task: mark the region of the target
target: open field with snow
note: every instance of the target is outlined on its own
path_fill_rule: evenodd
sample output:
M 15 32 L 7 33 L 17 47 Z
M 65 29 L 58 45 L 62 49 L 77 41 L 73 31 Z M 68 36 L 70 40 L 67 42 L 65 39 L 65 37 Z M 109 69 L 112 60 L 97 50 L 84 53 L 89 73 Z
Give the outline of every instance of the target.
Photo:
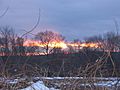
M 101 52 L 86 51 L 86 53 L 82 53 L 64 54 L 56 54 L 45 56 L 44 55 L 40 56 L 20 56 L 0 57 L 2 58 L 1 63 L 5 63 L 3 65 L 7 65 L 5 67 L 1 65 L 0 86 L 0 90 L 120 90 L 120 86 L 119 61 L 119 53 L 111 53 L 111 56 L 107 53 L 104 54 Z
M 108 78 L 96 77 L 92 78 L 86 77 L 36 77 L 30 78 L 32 79 L 26 77 L 26 78 L 9 79 L 0 78 L 2 79 L 0 79 L 2 84 L 0 85 L 4 85 L 4 87 L 0 86 L 1 89 L 0 90 L 120 90 L 120 78 L 114 77 Z

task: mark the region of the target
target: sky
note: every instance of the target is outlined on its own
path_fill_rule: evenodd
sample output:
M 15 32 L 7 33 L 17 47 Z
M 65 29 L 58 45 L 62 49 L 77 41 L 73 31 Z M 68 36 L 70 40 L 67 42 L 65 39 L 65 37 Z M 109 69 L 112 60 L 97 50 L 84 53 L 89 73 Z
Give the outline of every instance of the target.
M 110 31 L 116 31 L 115 26 L 114 20 L 115 18 L 119 26 L 120 20 L 120 0 L 0 0 L 0 14 L 1 14 L 5 11 L 8 6 L 9 8 L 7 12 L 4 17 L 0 18 L 0 26 L 9 26 L 14 28 L 16 32 L 20 35 L 26 32 L 24 30 L 30 31 L 29 30 L 36 24 L 39 14 L 39 8 L 40 10 L 40 22 L 38 26 L 32 33 L 36 34 L 37 33 L 41 31 L 50 30 L 57 32 L 58 32 L 64 36 L 65 36 L 67 40 L 71 40 L 78 39 L 82 40 L 83 39 L 86 37 L 89 37 L 95 35 L 103 34 Z

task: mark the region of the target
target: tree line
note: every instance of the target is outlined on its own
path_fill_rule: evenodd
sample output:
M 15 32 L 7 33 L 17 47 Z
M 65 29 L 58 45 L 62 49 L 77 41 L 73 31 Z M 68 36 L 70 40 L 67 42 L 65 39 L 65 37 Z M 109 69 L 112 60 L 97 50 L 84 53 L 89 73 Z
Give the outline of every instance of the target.
M 0 55 L 3 56 L 7 56 L 11 55 L 14 56 L 19 55 L 23 55 L 21 56 L 27 55 L 28 52 L 29 54 L 34 55 L 36 53 L 38 54 L 43 51 L 43 53 L 47 55 L 51 53 L 60 53 L 62 52 L 62 48 L 58 47 L 49 47 L 49 44 L 52 42 L 57 41 L 61 41 L 65 42 L 65 37 L 58 33 L 56 33 L 52 31 L 47 31 L 39 32 L 35 35 L 34 36 L 34 40 L 38 40 L 36 41 L 40 42 L 44 44 L 44 47 L 33 46 L 29 47 L 25 47 L 24 44 L 24 42 L 27 40 L 23 37 L 21 37 L 16 34 L 14 29 L 6 26 L 7 27 L 1 27 L 0 30 Z M 108 32 L 102 35 L 98 35 L 90 37 L 84 39 L 84 43 L 93 43 L 97 43 L 99 46 L 100 47 L 96 48 L 92 50 L 110 51 L 113 51 L 111 52 L 116 51 L 114 52 L 118 51 L 119 53 L 120 45 L 120 35 L 115 33 L 116 32 Z M 76 47 L 71 47 L 70 45 L 66 46 L 68 47 L 68 51 L 71 52 L 77 52 L 75 51 L 79 52 L 81 49 L 79 45 L 81 43 L 83 43 L 78 39 L 76 39 L 71 42 L 72 43 L 78 44 L 78 46 Z M 90 47 L 84 47 L 86 48 L 82 48 L 82 50 L 86 49 L 90 49 Z
M 7 26 L 6 27 L 2 27 L 0 28 L 0 54 L 1 56 L 9 56 L 9 55 L 16 56 L 16 55 L 22 55 L 22 56 L 27 55 L 28 53 L 34 55 L 36 51 L 39 54 L 40 51 L 38 51 L 38 49 L 41 50 L 41 51 L 44 50 L 44 52 L 43 53 L 45 53 L 45 54 L 50 54 L 50 52 L 52 52 L 54 48 L 54 50 L 56 49 L 55 47 L 49 48 L 49 44 L 50 44 L 50 42 L 52 42 L 52 41 L 64 41 L 64 37 L 58 33 L 52 32 L 52 31 L 45 31 L 45 32 L 40 32 L 35 35 L 34 35 L 34 40 L 37 40 L 38 42 L 40 42 L 44 44 L 44 47 L 41 47 L 41 49 L 39 49 L 40 47 L 37 46 L 32 46 L 32 45 L 28 47 L 24 46 L 25 41 L 28 40 L 25 38 L 24 37 L 21 37 L 16 34 L 14 29 Z

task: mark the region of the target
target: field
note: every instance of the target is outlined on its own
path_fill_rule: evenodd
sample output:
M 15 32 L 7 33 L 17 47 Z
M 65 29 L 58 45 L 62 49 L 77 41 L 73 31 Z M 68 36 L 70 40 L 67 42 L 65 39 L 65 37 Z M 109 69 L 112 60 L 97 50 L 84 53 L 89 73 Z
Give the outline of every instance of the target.
M 120 79 L 119 77 L 120 69 L 119 63 L 120 53 L 116 52 L 108 54 L 108 53 L 99 52 L 95 51 L 85 51 L 87 52 L 83 52 L 68 54 L 53 54 L 45 56 L 44 55 L 38 56 L 17 56 L 1 57 L 1 63 L 5 66 L 1 66 L 1 71 L 0 86 L 1 90 L 30 90 L 31 87 L 32 87 L 36 88 L 31 90 L 119 90 L 120 88 Z M 5 68 L 2 67 L 6 66 L 5 67 Z M 39 89 L 42 88 L 44 89 Z
M 4 88 L 1 89 L 4 90 L 2 89 L 6 90 L 119 90 L 120 88 L 120 78 L 111 77 L 111 78 L 96 77 L 92 78 L 86 77 L 33 77 L 32 76 L 31 81 L 27 78 L 23 78 L 5 80 L 4 85 L 3 83 L 4 87 Z

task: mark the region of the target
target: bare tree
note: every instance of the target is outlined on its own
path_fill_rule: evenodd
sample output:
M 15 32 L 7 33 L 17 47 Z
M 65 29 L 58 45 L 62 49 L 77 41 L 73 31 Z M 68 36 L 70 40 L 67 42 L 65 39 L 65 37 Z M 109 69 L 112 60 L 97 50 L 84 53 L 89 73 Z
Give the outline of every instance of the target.
M 103 35 L 97 35 L 99 36 L 95 35 L 97 36 L 93 36 L 86 38 L 85 37 L 85 42 L 88 43 L 96 43 L 101 51 L 102 49 L 103 51 L 104 40 L 102 36 Z M 97 49 L 98 49 L 98 48 L 97 47 Z
M 11 28 L 7 26 L 5 27 L 0 28 L 0 45 L 2 50 L 0 51 L 5 55 L 9 55 L 9 54 L 13 55 L 17 55 L 17 50 L 18 52 L 17 46 L 21 45 L 19 44 L 18 43 L 18 37 L 13 28 Z M 21 44 L 24 42 L 20 42 Z
M 35 39 L 40 41 L 40 44 L 41 42 L 44 46 L 43 49 L 44 49 L 46 54 L 48 54 L 52 51 L 54 47 L 51 49 L 51 47 L 49 46 L 51 43 L 52 42 L 57 42 L 65 40 L 63 39 L 65 38 L 61 35 L 57 33 L 50 31 L 46 31 L 44 32 L 38 32 L 40 33 L 36 34 Z
M 1 43 L 4 49 L 3 51 L 5 55 L 8 55 L 10 51 L 9 47 L 10 43 L 10 37 L 12 29 L 8 27 L 2 27 L 4 28 L 0 28 L 0 33 L 1 39 Z
M 104 47 L 106 50 L 115 51 L 119 49 L 120 45 L 120 37 L 117 33 L 117 36 L 116 33 L 112 32 L 106 32 L 108 33 L 104 34 Z
M 10 40 L 10 46 L 9 46 L 11 49 L 12 54 L 11 52 L 12 55 L 17 55 L 17 50 L 16 46 L 17 46 L 16 40 L 18 36 L 17 35 L 14 30 L 11 29 Z
M 18 36 L 16 40 L 17 48 L 17 55 L 25 55 L 25 51 L 24 42 L 24 38 L 19 37 Z
M 119 50 L 120 46 L 120 36 L 117 32 L 117 34 L 114 32 L 108 32 L 103 35 L 94 36 L 86 38 L 85 37 L 85 42 L 88 43 L 97 43 L 98 44 L 100 49 L 106 51 L 114 51 Z
M 92 43 L 101 42 L 103 41 L 103 39 L 101 35 L 96 36 L 98 35 L 94 36 L 86 38 L 85 37 L 85 41 L 88 43 Z

